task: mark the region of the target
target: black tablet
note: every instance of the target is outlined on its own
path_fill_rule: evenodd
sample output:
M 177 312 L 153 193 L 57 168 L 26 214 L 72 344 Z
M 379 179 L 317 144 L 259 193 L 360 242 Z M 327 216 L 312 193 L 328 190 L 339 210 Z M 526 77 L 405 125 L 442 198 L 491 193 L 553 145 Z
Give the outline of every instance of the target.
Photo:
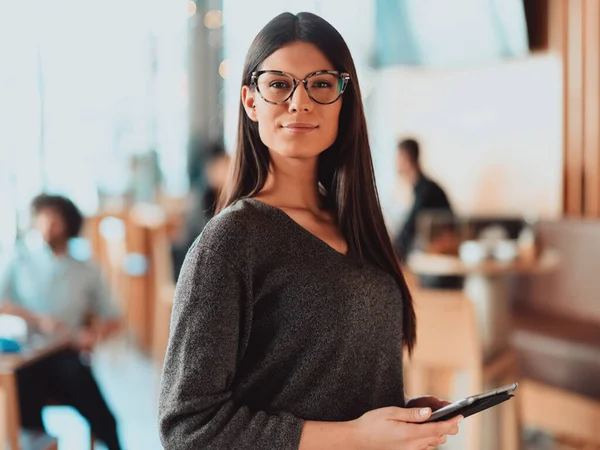
M 446 420 L 459 415 L 466 417 L 502 403 L 515 396 L 512 394 L 518 387 L 518 383 L 513 384 L 494 389 L 480 394 L 468 397 L 453 403 L 433 412 L 431 416 L 424 422 L 434 422 Z

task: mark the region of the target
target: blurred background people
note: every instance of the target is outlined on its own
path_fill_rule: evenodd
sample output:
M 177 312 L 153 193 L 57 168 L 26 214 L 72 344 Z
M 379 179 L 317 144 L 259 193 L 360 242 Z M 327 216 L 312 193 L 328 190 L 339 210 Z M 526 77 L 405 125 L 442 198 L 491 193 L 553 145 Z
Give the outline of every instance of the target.
M 221 144 L 211 144 L 206 150 L 204 157 L 204 173 L 197 192 L 191 195 L 192 205 L 189 209 L 182 234 L 172 248 L 173 268 L 173 278 L 177 279 L 187 251 L 213 216 L 217 207 L 220 195 L 225 185 L 230 165 L 230 157 Z
M 230 165 L 230 157 L 222 146 L 218 145 L 214 145 L 210 147 L 206 164 L 206 173 L 207 185 L 202 199 L 203 209 L 206 219 L 209 220 L 214 216 L 220 196 L 226 183 Z
M 406 139 L 398 142 L 396 158 L 396 168 L 399 176 L 412 187 L 414 196 L 412 205 L 403 225 L 394 240 L 395 249 L 403 264 L 406 264 L 410 254 L 415 248 L 419 218 L 428 213 L 433 214 L 443 213 L 452 221 L 453 211 L 450 202 L 444 190 L 434 181 L 425 174 L 421 166 L 419 143 L 413 139 Z M 443 253 L 451 249 L 458 249 L 457 237 L 452 231 L 452 223 L 450 223 L 450 229 L 440 233 L 439 231 L 434 235 L 426 236 L 432 241 L 428 243 L 428 250 Z M 448 276 L 432 276 L 420 275 L 419 279 L 422 286 L 432 288 L 449 288 L 458 289 L 462 288 L 463 281 L 462 277 Z
M 404 224 L 395 237 L 395 248 L 402 262 L 406 262 L 409 254 L 414 248 L 417 231 L 417 220 L 422 212 L 445 212 L 452 213 L 452 207 L 446 194 L 440 186 L 423 172 L 420 160 L 420 145 L 415 139 L 405 139 L 398 143 L 396 158 L 396 170 L 401 179 L 411 186 L 414 194 L 413 202 Z
M 22 426 L 28 429 L 43 429 L 42 409 L 50 400 L 59 401 L 73 406 L 89 421 L 92 432 L 112 450 L 120 449 L 116 421 L 100 390 L 85 356 L 94 349 L 97 342 L 113 334 L 119 328 L 120 312 L 110 289 L 96 266 L 90 262 L 77 261 L 69 253 L 69 240 L 79 236 L 84 218 L 73 202 L 64 197 L 41 194 L 34 199 L 31 206 L 33 216 L 34 232 L 16 246 L 0 279 L 0 312 L 23 317 L 32 328 L 46 334 L 67 333 L 71 335 L 73 342 L 72 348 L 20 369 L 17 375 Z

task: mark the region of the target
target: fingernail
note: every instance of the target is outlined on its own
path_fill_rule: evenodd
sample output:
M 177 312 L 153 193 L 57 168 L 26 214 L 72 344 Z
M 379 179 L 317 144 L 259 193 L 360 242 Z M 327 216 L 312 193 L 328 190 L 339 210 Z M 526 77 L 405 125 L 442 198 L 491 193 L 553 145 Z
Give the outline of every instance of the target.
M 421 416 L 425 416 L 430 412 L 430 408 L 424 408 L 420 410 L 420 414 Z

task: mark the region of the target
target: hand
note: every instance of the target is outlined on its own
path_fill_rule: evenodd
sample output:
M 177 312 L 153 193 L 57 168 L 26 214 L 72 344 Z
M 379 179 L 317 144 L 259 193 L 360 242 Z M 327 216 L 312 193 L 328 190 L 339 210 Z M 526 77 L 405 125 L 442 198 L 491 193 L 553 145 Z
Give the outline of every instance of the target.
M 458 416 L 446 421 L 422 424 L 431 414 L 431 408 L 409 408 L 388 407 L 370 411 L 350 423 L 356 437 L 357 449 L 362 450 L 388 450 L 401 448 L 405 450 L 422 450 L 433 449 L 446 441 L 446 434 L 456 435 L 458 431 L 458 423 L 463 417 Z
M 432 409 L 432 411 L 436 411 L 441 408 L 452 403 L 444 400 L 437 399 L 439 398 L 432 396 L 421 396 L 410 399 L 406 404 L 406 408 L 421 408 L 428 407 Z
M 53 334 L 59 332 L 65 332 L 69 329 L 64 323 L 50 316 L 39 316 L 36 321 L 36 325 L 42 333 L 49 334 Z
M 84 329 L 79 331 L 77 335 L 76 334 L 75 344 L 78 350 L 82 352 L 91 352 L 94 348 L 97 341 L 96 335 L 92 331 L 88 329 Z

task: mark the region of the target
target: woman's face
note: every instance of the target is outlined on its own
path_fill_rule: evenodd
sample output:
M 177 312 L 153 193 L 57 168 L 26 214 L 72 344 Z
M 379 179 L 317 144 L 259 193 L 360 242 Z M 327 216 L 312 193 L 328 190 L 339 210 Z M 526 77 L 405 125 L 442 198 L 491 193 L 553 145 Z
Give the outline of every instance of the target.
M 342 104 L 342 99 L 328 105 L 324 105 L 314 102 L 309 96 L 303 84 L 299 85 L 290 99 L 283 103 L 275 105 L 265 101 L 256 90 L 251 90 L 247 85 L 242 88 L 242 102 L 249 118 L 258 123 L 260 138 L 269 149 L 283 157 L 300 159 L 315 158 L 335 142 L 338 131 L 338 121 Z M 322 70 L 336 70 L 318 48 L 312 44 L 303 42 L 295 42 L 281 48 L 269 56 L 261 65 L 258 70 L 276 70 L 286 72 L 298 80 L 303 80 L 311 73 Z

